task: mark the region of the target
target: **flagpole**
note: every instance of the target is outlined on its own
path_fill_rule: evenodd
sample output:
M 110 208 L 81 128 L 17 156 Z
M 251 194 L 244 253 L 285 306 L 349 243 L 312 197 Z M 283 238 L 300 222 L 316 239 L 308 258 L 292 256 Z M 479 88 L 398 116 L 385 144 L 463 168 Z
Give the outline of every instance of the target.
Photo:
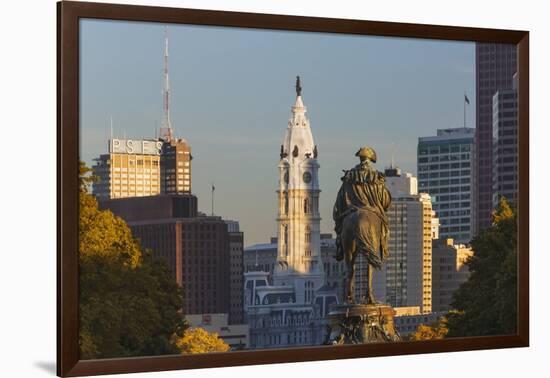
M 464 116 L 463 120 L 464 128 L 466 128 L 466 93 L 464 93 L 463 108 L 464 106 Z
M 214 216 L 214 192 L 215 190 L 214 183 L 212 183 L 212 188 L 211 186 L 212 191 L 211 200 L 211 215 Z

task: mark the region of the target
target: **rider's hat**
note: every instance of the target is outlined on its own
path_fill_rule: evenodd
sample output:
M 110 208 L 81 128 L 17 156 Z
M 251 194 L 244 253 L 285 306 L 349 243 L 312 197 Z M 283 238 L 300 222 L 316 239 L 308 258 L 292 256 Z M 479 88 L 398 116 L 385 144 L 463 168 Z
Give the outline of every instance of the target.
M 376 153 L 372 148 L 365 146 L 364 146 L 359 149 L 355 155 L 356 156 L 366 158 L 373 162 L 374 163 L 376 163 L 377 159 Z

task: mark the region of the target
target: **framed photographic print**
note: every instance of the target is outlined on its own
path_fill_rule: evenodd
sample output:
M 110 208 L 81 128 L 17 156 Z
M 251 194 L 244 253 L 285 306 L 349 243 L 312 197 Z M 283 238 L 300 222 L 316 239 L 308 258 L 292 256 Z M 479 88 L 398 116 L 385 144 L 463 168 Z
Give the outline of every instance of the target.
M 516 31 L 62 1 L 58 7 L 58 376 L 71 376 L 154 371 L 528 346 L 529 178 L 529 32 Z

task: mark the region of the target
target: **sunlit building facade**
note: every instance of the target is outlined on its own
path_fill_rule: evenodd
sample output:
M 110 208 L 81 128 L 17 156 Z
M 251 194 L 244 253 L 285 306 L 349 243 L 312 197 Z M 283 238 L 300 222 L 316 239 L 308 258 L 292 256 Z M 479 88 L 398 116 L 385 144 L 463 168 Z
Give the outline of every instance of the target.
M 473 254 L 471 247 L 461 244 L 455 244 L 453 239 L 441 239 L 433 242 L 432 259 L 432 275 L 433 291 L 432 310 L 435 312 L 443 312 L 452 310 L 452 305 L 453 295 L 462 283 L 466 282 L 470 275 L 468 267 L 465 263 Z
M 421 313 L 430 313 L 432 309 L 432 241 L 434 233 L 433 228 L 437 223 L 433 221 L 434 216 L 430 196 L 425 193 L 418 193 L 416 177 L 409 173 L 403 173 L 397 168 L 385 170 L 386 178 L 386 185 L 392 196 L 392 202 L 387 212 L 390 227 L 389 248 L 390 254 L 379 271 L 375 271 L 373 277 L 373 288 L 376 299 L 395 307 L 402 307 L 419 306 Z M 365 290 L 366 283 L 358 285 L 362 294 Z M 360 269 L 356 276 L 367 278 L 366 274 L 362 274 Z M 364 262 L 359 268 L 364 270 Z
M 93 183 L 92 192 L 95 196 L 102 199 L 109 198 L 118 198 L 137 197 L 157 195 L 161 193 L 161 182 L 160 159 L 162 148 L 162 142 L 155 140 L 130 140 L 110 139 L 109 144 L 109 153 L 100 156 L 93 167 L 94 176 L 97 176 L 97 181 Z

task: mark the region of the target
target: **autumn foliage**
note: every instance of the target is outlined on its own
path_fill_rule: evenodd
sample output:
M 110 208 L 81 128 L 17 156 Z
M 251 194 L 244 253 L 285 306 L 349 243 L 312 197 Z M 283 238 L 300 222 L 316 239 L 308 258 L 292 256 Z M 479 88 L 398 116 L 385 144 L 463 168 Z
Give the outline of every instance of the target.
M 178 354 L 184 351 L 180 348 L 185 345 L 185 354 L 190 350 L 228 350 L 227 346 L 214 335 L 209 335 L 206 331 L 191 338 L 185 338 L 187 326 L 181 312 L 183 297 L 179 287 L 162 260 L 154 259 L 149 251 L 142 251 L 139 242 L 133 237 L 130 229 L 124 221 L 109 211 L 99 210 L 97 200 L 87 192 L 87 188 L 94 179 L 89 175 L 90 169 L 81 164 L 80 171 L 79 248 L 79 342 L 81 359 L 90 359 L 171 354 Z M 189 345 L 189 342 L 197 343 L 197 346 Z
M 448 331 L 445 318 L 440 318 L 439 320 L 429 325 L 422 324 L 417 327 L 416 331 L 409 336 L 410 341 L 435 340 L 443 339 L 447 335 Z
M 175 339 L 176 345 L 182 354 L 193 354 L 217 352 L 225 352 L 229 350 L 229 346 L 220 339 L 216 333 L 209 333 L 201 328 L 191 328 L 186 330 L 183 337 Z

